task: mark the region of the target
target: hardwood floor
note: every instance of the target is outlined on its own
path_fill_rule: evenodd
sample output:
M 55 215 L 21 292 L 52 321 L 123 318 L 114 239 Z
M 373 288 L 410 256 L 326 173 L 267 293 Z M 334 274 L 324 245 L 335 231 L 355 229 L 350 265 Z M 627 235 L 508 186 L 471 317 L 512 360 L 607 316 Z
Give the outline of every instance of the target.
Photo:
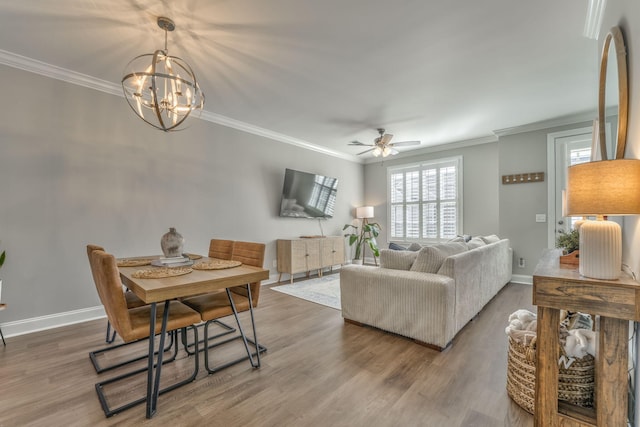
M 506 393 L 507 338 L 504 331 L 510 313 L 520 308 L 531 309 L 531 286 L 508 284 L 455 339 L 452 345 L 440 352 L 415 344 L 411 340 L 374 329 L 344 323 L 339 311 L 290 296 L 263 287 L 256 315 L 260 342 L 268 348 L 259 370 L 253 370 L 247 361 L 208 377 L 202 366 L 196 382 L 160 396 L 158 412 L 152 420 L 145 420 L 145 407 L 141 405 L 110 418 L 104 418 L 94 387 L 96 381 L 113 376 L 112 371 L 97 375 L 88 357 L 89 351 L 104 347 L 105 319 L 7 339 L 7 346 L 0 349 L 0 426 L 100 426 L 123 425 L 238 426 L 489 426 L 530 427 L 534 418 L 510 400 Z M 194 363 L 181 349 L 177 361 L 164 366 L 163 377 L 171 381 L 188 374 Z M 145 377 L 141 376 L 121 389 L 107 389 L 111 401 L 143 394 Z M 212 351 L 212 357 L 218 357 L 227 350 Z

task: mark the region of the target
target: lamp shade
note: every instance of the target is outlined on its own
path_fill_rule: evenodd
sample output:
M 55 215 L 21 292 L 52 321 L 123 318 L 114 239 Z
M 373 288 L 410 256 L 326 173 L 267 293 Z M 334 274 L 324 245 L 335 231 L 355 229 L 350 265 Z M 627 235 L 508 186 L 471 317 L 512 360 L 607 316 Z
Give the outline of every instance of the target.
M 374 216 L 374 207 L 372 206 L 363 206 L 365 207 L 360 207 L 356 208 L 356 218 L 362 219 L 367 218 L 373 218 Z
M 568 168 L 566 203 L 567 216 L 614 215 L 640 214 L 640 159 L 618 159 L 613 160 L 592 162 L 575 165 Z
M 602 220 L 605 215 L 628 215 L 640 213 L 640 159 L 617 159 L 615 160 L 591 162 L 575 165 L 568 168 L 566 200 L 567 216 L 596 216 L 598 220 L 584 222 L 579 229 L 580 251 L 579 271 L 582 276 L 600 279 L 615 280 L 619 277 L 622 265 L 622 247 L 621 228 L 616 222 Z

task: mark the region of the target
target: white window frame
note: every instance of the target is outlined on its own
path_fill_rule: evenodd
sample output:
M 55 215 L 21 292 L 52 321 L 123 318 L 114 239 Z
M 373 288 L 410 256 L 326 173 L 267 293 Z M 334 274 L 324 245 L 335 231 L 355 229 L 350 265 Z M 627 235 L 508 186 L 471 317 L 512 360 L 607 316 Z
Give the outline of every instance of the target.
M 404 220 L 405 226 L 403 232 L 403 236 L 392 236 L 393 231 L 392 216 L 392 210 L 398 203 L 392 204 L 391 190 L 392 192 L 391 179 L 392 175 L 399 172 L 405 173 L 412 171 L 439 168 L 451 166 L 456 166 L 456 196 L 455 200 L 457 209 L 456 212 L 456 235 L 462 235 L 463 213 L 463 156 L 455 156 L 446 158 L 436 159 L 398 166 L 391 166 L 387 168 L 387 222 L 388 238 L 389 242 L 402 243 L 412 243 L 429 244 L 445 242 L 451 239 L 451 237 L 440 237 L 441 233 L 438 216 L 438 238 L 422 238 L 424 226 L 423 221 L 422 179 L 419 180 L 420 183 L 419 200 L 418 204 L 419 208 L 419 230 L 420 238 L 406 238 L 406 215 L 407 211 L 406 206 L 406 197 L 401 204 L 406 207 L 403 210 L 405 216 Z M 438 187 L 438 191 L 437 204 L 441 203 L 441 200 Z

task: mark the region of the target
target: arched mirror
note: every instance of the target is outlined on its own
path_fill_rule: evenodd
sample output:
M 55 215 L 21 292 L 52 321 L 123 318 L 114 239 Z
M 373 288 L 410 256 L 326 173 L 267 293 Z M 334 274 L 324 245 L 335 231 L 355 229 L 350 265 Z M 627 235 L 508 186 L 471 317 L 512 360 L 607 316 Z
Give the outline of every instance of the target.
M 626 49 L 623 36 L 619 27 L 613 27 L 607 35 L 604 42 L 600 67 L 598 113 L 599 137 L 602 160 L 620 159 L 624 157 L 627 130 L 628 96 Z M 611 128 L 611 140 L 606 139 L 606 128 Z

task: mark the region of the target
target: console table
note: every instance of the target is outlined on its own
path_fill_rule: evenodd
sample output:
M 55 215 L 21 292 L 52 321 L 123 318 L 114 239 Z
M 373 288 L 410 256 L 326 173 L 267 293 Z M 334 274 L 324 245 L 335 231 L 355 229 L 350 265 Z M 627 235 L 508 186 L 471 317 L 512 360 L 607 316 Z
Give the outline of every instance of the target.
M 536 267 L 533 278 L 533 303 L 538 308 L 535 405 L 534 424 L 539 427 L 558 426 L 569 427 L 590 426 L 627 427 L 628 383 L 628 360 L 629 320 L 640 321 L 640 284 L 623 272 L 618 280 L 601 280 L 580 276 L 576 266 L 559 266 L 559 251 L 549 251 Z M 595 383 L 594 408 L 581 408 L 558 400 L 559 319 L 561 309 L 584 312 L 596 317 L 596 332 Z
M 331 267 L 334 265 L 343 265 L 345 258 L 344 241 L 344 237 L 340 236 L 328 236 L 324 237 L 316 237 L 292 239 L 281 239 L 277 240 L 277 269 L 279 273 L 278 283 L 281 279 L 282 273 L 286 273 L 290 274 L 290 282 L 293 283 L 293 276 L 295 273 L 306 272 L 308 277 L 311 270 L 318 270 L 318 275 L 322 276 L 323 268 Z

